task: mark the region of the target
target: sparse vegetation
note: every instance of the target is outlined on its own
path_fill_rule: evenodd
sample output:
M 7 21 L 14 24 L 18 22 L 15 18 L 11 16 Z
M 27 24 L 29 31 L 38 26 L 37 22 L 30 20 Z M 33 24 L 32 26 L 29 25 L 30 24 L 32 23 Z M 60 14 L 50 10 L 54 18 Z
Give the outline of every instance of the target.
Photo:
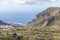
M 20 28 L 12 28 L 8 30 L 5 31 L 5 30 L 0 29 L 0 40 L 60 40 L 60 8 L 48 8 L 48 9 L 44 11 L 40 14 L 37 15 L 37 16 L 33 21 L 26 25 L 26 27 Z

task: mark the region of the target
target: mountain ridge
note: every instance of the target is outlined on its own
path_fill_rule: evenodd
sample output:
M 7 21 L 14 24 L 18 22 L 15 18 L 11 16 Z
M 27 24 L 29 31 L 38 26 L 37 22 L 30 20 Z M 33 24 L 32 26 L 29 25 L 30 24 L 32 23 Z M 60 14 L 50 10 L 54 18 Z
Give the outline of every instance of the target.
M 0 20 L 0 26 L 1 28 L 6 28 L 4 26 L 10 26 L 15 28 L 15 27 L 23 27 L 23 26 L 26 26 L 23 24 L 22 23 L 13 23 L 11 22 L 9 23 L 9 22 L 4 22 L 4 21 Z M 1 26 L 2 26 L 2 27 Z
M 30 40 L 60 40 L 60 7 L 50 7 L 48 8 L 35 16 L 37 17 L 34 19 L 25 26 L 27 27 L 24 27 L 28 30 L 27 34 L 28 32 L 27 36 L 29 33 Z
M 27 28 L 30 28 L 28 27 L 33 28 L 38 26 L 39 27 L 44 26 L 48 26 L 52 24 L 53 24 L 54 21 L 58 19 L 57 18 L 60 16 L 60 7 L 50 7 L 40 13 L 36 15 L 36 18 L 32 20 L 32 21 L 27 24 Z

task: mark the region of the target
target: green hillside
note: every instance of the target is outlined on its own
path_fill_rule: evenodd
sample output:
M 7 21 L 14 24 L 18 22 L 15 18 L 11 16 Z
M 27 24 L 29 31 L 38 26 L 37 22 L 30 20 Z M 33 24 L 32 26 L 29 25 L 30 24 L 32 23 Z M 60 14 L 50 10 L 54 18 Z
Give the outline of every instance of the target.
M 26 29 L 28 29 L 30 32 L 30 36 L 33 38 L 30 40 L 60 40 L 60 8 L 58 7 L 50 7 L 48 8 L 42 12 L 37 15 L 36 14 L 36 18 L 32 20 L 32 21 L 28 23 Z
M 19 40 L 19 38 L 21 38 L 21 40 L 60 40 L 60 8 L 59 7 L 49 7 L 49 8 L 47 8 L 47 9 L 36 15 L 36 18 L 31 21 L 31 22 L 28 22 L 28 24 L 25 27 L 22 28 L 13 28 L 6 31 L 5 30 L 0 29 L 0 40 L 14 40 L 13 36 L 14 36 L 13 34 L 16 33 L 17 35 L 15 36 L 16 37 L 16 40 Z M 21 37 L 21 36 L 23 36 Z M 22 38 L 23 37 L 23 38 Z

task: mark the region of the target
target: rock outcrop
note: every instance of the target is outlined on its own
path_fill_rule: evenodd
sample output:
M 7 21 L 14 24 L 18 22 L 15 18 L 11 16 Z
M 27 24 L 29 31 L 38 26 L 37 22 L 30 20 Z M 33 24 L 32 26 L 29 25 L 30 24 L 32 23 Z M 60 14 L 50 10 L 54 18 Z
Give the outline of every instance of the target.
M 30 28 L 39 27 L 46 26 L 44 27 L 51 26 L 59 20 L 60 22 L 59 18 L 60 20 L 59 16 L 60 18 L 60 7 L 50 7 L 48 8 L 42 12 L 36 15 L 36 18 L 32 20 L 32 21 L 27 24 L 27 28 Z M 58 25 L 57 23 L 56 25 Z M 59 25 L 60 25 L 60 24 L 59 23 Z
M 36 18 L 34 19 L 26 25 L 26 29 L 28 29 L 30 40 L 60 40 L 60 7 L 50 7 L 48 8 L 42 12 L 36 15 Z

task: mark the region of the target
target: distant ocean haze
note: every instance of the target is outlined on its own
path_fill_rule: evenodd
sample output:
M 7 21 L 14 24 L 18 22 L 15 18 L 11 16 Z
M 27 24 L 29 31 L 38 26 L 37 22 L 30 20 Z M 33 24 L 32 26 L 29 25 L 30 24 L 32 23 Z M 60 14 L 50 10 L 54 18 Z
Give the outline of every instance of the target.
M 6 12 L 0 12 L 0 20 L 6 21 L 17 22 L 26 23 L 30 21 L 35 18 L 36 14 L 40 13 L 37 11 L 8 11 L 10 12 L 4 11 Z

